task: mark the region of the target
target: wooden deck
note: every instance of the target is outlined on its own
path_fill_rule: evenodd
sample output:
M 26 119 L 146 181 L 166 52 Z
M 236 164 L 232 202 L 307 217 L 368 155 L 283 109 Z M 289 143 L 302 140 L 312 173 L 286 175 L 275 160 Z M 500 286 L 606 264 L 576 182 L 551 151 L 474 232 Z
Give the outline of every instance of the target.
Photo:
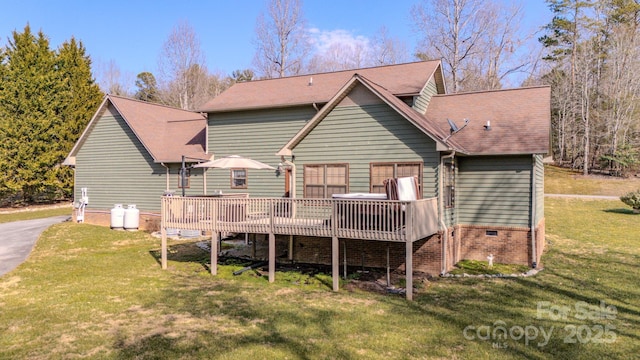
M 275 267 L 275 234 L 323 237 L 332 238 L 332 255 L 334 271 L 334 290 L 338 290 L 338 239 L 357 239 L 377 241 L 405 242 L 407 251 L 406 263 L 407 273 L 407 288 L 411 289 L 412 243 L 438 232 L 438 224 L 437 197 L 413 201 L 318 199 L 265 198 L 249 198 L 247 194 L 226 194 L 220 197 L 163 197 L 161 226 L 162 234 L 162 267 L 166 269 L 166 229 L 178 229 L 207 231 L 212 233 L 211 273 L 216 275 L 218 233 L 252 233 L 269 235 L 269 281 L 274 281 Z M 407 297 L 411 299 L 411 292 L 407 290 Z

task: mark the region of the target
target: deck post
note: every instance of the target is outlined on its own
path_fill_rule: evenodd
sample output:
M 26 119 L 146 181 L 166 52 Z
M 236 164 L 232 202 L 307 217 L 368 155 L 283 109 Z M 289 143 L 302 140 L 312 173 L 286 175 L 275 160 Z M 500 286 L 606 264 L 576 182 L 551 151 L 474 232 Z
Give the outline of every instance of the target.
M 413 300 L 413 242 L 407 240 L 406 245 L 406 259 L 405 266 L 406 280 L 406 299 L 410 301 Z
M 332 236 L 332 247 L 331 245 L 332 252 L 332 273 L 333 287 L 333 291 L 339 291 L 339 241 L 337 236 Z
M 275 279 L 275 236 L 273 233 L 269 233 L 268 256 L 268 273 L 269 271 L 268 278 L 270 283 L 274 283 Z
M 293 261 L 294 257 L 293 250 L 294 252 L 294 237 L 293 235 L 289 235 L 289 242 L 288 255 L 288 259 L 289 261 Z
M 275 281 L 275 269 L 276 265 L 275 246 L 274 221 L 274 207 L 275 209 L 273 198 L 269 202 L 269 224 L 270 226 L 268 244 L 268 279 L 271 284 Z
M 167 268 L 167 238 L 166 223 L 167 219 L 168 207 L 167 202 L 168 202 L 167 198 L 163 196 L 161 199 L 161 226 L 160 224 L 161 232 L 161 268 L 165 271 Z
M 214 230 L 213 232 L 212 230 L 211 243 L 211 247 L 210 245 L 211 250 L 210 259 L 211 263 L 210 268 L 211 275 L 217 275 L 217 269 L 218 251 L 219 235 L 220 233 L 218 231 Z
M 167 232 L 165 226 L 161 227 L 161 266 L 163 270 L 167 270 Z

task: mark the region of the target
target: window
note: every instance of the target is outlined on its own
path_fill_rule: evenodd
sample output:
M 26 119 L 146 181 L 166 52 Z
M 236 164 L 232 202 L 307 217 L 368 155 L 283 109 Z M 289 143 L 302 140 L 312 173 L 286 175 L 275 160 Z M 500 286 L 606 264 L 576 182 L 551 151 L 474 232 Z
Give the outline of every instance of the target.
M 182 173 L 183 169 L 179 169 L 178 184 L 178 188 L 183 188 L 183 183 L 185 188 L 190 188 L 190 175 L 191 169 L 187 168 L 185 169 L 184 170 L 184 184 L 183 182 L 183 175 Z
M 443 188 L 444 196 L 443 200 L 446 208 L 455 208 L 455 164 L 452 159 L 448 159 L 443 162 L 444 169 L 443 180 Z
M 343 194 L 348 192 L 348 164 L 320 164 L 316 165 L 304 165 L 304 198 L 329 198 L 334 194 Z
M 422 191 L 422 171 L 423 163 L 418 162 L 405 163 L 370 163 L 370 193 L 385 193 L 385 189 L 383 183 L 384 179 L 416 176 L 418 177 L 418 183 L 419 191 Z
M 246 189 L 247 187 L 247 170 L 245 169 L 232 169 L 231 172 L 231 188 L 234 189 Z

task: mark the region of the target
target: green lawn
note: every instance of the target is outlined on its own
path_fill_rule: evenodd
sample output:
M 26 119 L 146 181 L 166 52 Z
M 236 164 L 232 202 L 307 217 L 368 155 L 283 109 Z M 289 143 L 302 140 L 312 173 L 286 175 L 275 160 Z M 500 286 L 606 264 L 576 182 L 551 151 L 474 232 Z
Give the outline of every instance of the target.
M 8 211 L 6 210 L 0 213 L 0 223 L 16 221 L 27 220 L 57 216 L 67 215 L 71 216 L 72 212 L 71 205 L 67 206 L 57 206 L 42 210 L 30 210 L 24 209 L 20 210 Z
M 547 247 L 543 258 L 544 270 L 534 277 L 509 279 L 447 278 L 425 283 L 412 303 L 397 295 L 382 295 L 360 291 L 331 292 L 329 275 L 310 276 L 277 272 L 274 285 L 252 270 L 234 278 L 231 273 L 242 266 L 222 265 L 216 278 L 208 275 L 208 254 L 188 242 L 172 242 L 168 271 L 161 270 L 158 262 L 159 240 L 144 233 L 119 232 L 84 224 L 65 223 L 53 226 L 43 234 L 27 262 L 0 279 L 0 359 L 96 358 L 121 359 L 199 358 L 216 359 L 397 359 L 407 358 L 464 359 L 626 359 L 640 354 L 640 215 L 632 215 L 621 202 L 546 199 Z M 512 332 L 503 338 L 498 331 L 503 327 Z
M 545 193 L 550 194 L 570 194 L 593 195 L 620 196 L 632 191 L 640 189 L 640 178 L 631 178 L 625 179 L 606 176 L 583 176 L 580 172 L 554 166 L 548 165 L 545 168 Z

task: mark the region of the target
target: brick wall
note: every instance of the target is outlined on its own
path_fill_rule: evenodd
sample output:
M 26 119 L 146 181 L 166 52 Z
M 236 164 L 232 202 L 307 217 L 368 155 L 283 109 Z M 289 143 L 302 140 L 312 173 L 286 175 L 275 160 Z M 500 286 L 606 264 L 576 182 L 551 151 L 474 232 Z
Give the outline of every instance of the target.
M 538 225 L 536 229 L 537 254 L 536 259 L 532 259 L 531 238 L 531 232 L 529 228 L 485 226 L 478 226 L 460 225 L 455 227 L 453 240 L 451 245 L 453 253 L 451 259 L 455 262 L 466 259 L 473 260 L 487 261 L 487 256 L 493 254 L 494 258 L 493 262 L 517 264 L 531 266 L 534 260 L 540 266 L 540 258 L 545 246 L 544 236 L 545 226 L 544 219 Z

